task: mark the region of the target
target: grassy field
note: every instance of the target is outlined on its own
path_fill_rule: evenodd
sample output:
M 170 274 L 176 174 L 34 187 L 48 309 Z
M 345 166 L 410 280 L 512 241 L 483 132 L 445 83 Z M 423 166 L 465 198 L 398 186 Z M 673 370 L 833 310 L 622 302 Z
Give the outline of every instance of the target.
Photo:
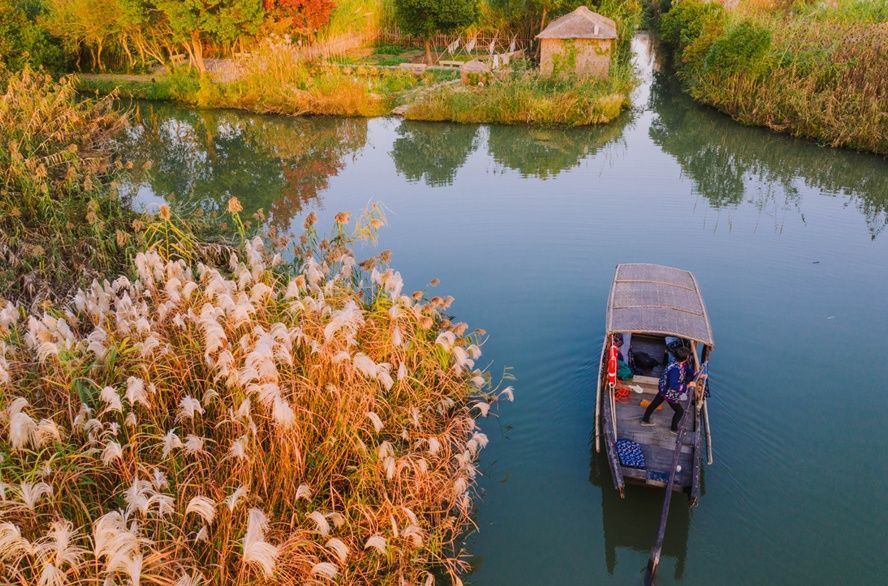
M 659 26 L 662 38 L 674 47 L 676 70 L 693 98 L 722 110 L 741 122 L 813 139 L 834 147 L 845 147 L 888 154 L 888 66 L 888 27 L 888 1 L 840 0 L 836 2 L 785 2 L 745 0 L 728 10 L 719 4 L 692 0 L 674 0 L 670 10 L 661 16 Z
M 428 92 L 407 108 L 404 115 L 407 119 L 434 121 L 453 121 L 463 123 L 488 123 L 563 126 L 579 126 L 608 123 L 618 116 L 629 105 L 629 93 L 634 85 L 634 77 L 630 68 L 625 66 L 604 80 L 584 79 L 571 76 L 562 79 L 541 76 L 535 71 L 514 71 L 502 77 L 493 77 L 486 83 L 473 86 L 449 86 Z

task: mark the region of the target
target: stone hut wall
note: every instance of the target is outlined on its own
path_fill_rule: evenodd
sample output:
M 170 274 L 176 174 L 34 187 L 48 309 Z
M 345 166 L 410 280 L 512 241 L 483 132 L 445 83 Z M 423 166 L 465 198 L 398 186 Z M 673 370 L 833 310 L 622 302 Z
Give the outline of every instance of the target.
M 606 78 L 609 72 L 610 63 L 613 51 L 613 40 L 607 39 L 541 39 L 540 70 L 545 75 L 551 75 L 557 62 L 562 62 L 561 68 L 563 71 L 569 61 L 574 58 L 574 65 L 573 70 L 579 76 Z

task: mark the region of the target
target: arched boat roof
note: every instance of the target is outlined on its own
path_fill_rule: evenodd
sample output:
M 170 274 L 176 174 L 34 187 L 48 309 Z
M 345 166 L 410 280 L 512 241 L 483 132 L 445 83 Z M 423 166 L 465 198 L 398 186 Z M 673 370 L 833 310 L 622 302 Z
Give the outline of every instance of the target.
M 696 280 L 690 271 L 662 265 L 637 263 L 617 265 L 608 305 L 606 324 L 607 333 L 625 332 L 630 333 L 649 333 L 675 336 L 696 341 L 714 347 L 712 331 L 707 312 Z

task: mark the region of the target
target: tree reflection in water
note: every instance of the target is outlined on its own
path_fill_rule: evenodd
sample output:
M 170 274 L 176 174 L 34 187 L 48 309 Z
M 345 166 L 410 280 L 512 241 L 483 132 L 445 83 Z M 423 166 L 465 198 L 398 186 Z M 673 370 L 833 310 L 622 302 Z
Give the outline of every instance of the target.
M 625 114 L 609 125 L 578 128 L 531 128 L 516 126 L 489 126 L 488 145 L 490 155 L 499 165 L 517 171 L 524 177 L 532 177 L 547 179 L 556 177 L 562 172 L 576 167 L 586 158 L 593 155 L 607 145 L 620 139 L 630 118 L 629 114 Z
M 457 172 L 465 163 L 468 157 L 478 147 L 477 132 L 478 126 L 430 122 L 404 121 L 399 125 L 391 153 L 396 170 L 410 181 L 424 180 L 428 186 L 444 186 L 452 184 Z
M 675 158 L 700 193 L 716 208 L 739 205 L 747 197 L 759 208 L 800 209 L 799 185 L 822 191 L 825 195 L 844 196 L 857 205 L 865 217 L 871 238 L 875 239 L 888 223 L 888 177 L 881 168 L 885 161 L 874 155 L 821 147 L 811 142 L 755 128 L 744 127 L 711 109 L 697 105 L 681 92 L 674 77 L 668 73 L 656 73 L 652 87 L 650 108 L 657 114 L 650 127 L 650 135 L 654 142 Z M 763 188 L 755 189 L 753 183 L 757 183 Z
M 147 184 L 154 193 L 164 197 L 184 210 L 200 209 L 207 212 L 221 210 L 230 196 L 239 196 L 248 215 L 262 208 L 267 214 L 270 225 L 284 230 L 309 202 L 317 202 L 321 192 L 327 188 L 330 177 L 337 175 L 345 165 L 345 158 L 354 154 L 366 144 L 368 120 L 357 118 L 287 118 L 272 116 L 257 116 L 231 111 L 190 110 L 164 105 L 141 105 L 137 115 L 137 123 L 122 141 L 126 155 L 141 170 L 149 160 L 150 168 L 133 176 L 128 188 L 133 191 Z

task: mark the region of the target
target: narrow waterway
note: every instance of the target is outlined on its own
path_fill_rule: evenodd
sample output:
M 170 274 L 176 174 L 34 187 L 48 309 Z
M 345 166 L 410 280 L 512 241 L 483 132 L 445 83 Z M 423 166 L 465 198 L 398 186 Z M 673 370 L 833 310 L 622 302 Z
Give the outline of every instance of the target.
M 658 62 L 646 37 L 639 36 L 633 44 L 643 81 L 635 97 L 636 109 L 605 128 L 562 130 L 408 122 L 396 119 L 296 119 L 142 104 L 142 124 L 133 130 L 126 144 L 136 162 L 153 161 L 152 170 L 123 188 L 136 194 L 136 205 L 155 206 L 165 198 L 185 213 L 215 209 L 236 194 L 250 212 L 262 208 L 276 230 L 297 232 L 305 213 L 315 210 L 328 225 L 337 211 L 359 212 L 371 199 L 384 203 L 389 221 L 377 246 L 393 250 L 393 263 L 413 290 L 440 276 L 440 291 L 458 298 L 452 310 L 461 319 L 491 332 L 484 354 L 495 374 L 508 367 L 516 377 L 517 398 L 484 424 L 492 442 L 482 457 L 477 529 L 468 539 L 474 570 L 466 582 L 483 585 L 640 583 L 663 495 L 654 489 L 630 489 L 624 502 L 614 494 L 606 464 L 590 451 L 597 363 L 603 335 L 605 302 L 617 262 L 655 262 L 689 268 L 699 279 L 715 331 L 711 409 L 715 463 L 704 471 L 704 495 L 699 507 L 689 513 L 682 498 L 674 499 L 659 582 L 666 584 L 865 584 L 881 582 L 888 554 L 888 260 L 888 166 L 883 158 L 837 150 L 743 126 L 690 101 Z

